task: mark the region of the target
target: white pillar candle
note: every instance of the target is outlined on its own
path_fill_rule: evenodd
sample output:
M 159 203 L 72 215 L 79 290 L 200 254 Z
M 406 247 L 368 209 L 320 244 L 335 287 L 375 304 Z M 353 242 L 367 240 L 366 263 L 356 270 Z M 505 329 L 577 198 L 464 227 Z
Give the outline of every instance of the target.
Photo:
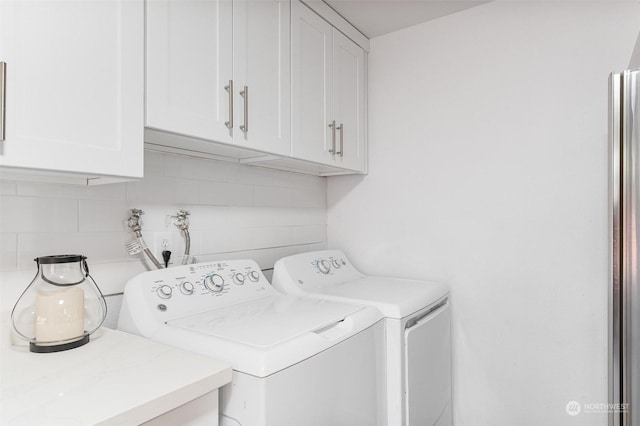
M 52 292 L 40 292 L 37 297 L 36 304 L 36 316 L 35 339 L 37 343 L 56 343 L 82 337 L 84 334 L 84 291 L 76 285 Z

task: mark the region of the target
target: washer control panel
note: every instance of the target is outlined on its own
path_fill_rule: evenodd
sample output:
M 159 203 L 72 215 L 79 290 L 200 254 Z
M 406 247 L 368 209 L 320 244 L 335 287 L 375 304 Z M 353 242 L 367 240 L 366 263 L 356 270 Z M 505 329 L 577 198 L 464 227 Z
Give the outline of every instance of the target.
M 224 288 L 225 280 L 221 275 L 213 273 L 215 274 L 209 274 L 203 277 L 203 282 L 204 288 L 214 293 L 221 293 Z
M 161 285 L 156 291 L 158 296 L 163 299 L 168 299 L 172 296 L 172 292 L 173 290 L 170 286 L 166 285 Z
M 332 263 L 325 259 L 318 259 L 313 262 L 317 268 L 320 273 L 324 274 L 328 274 L 332 271 L 331 270 Z
M 240 303 L 276 293 L 264 276 L 257 263 L 251 260 L 230 260 L 184 265 L 143 273 L 130 280 L 125 287 L 124 297 L 130 306 L 143 307 L 153 313 L 152 315 L 163 322 L 183 316 Z
M 347 265 L 346 260 L 341 257 L 335 257 L 331 256 L 328 258 L 322 258 L 312 261 L 312 264 L 314 264 L 320 273 L 325 274 L 325 275 L 333 272 L 337 274 L 337 270 Z
M 364 276 L 349 262 L 345 254 L 339 250 L 324 250 L 320 251 L 298 254 L 281 259 L 275 264 L 272 284 L 276 290 L 287 293 L 299 293 L 300 291 L 316 289 L 324 286 L 337 284 L 358 279 Z

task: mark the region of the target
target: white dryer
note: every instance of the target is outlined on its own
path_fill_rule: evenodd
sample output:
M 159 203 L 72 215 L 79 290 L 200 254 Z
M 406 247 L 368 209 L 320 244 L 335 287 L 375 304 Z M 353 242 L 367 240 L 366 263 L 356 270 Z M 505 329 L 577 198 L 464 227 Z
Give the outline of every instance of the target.
M 439 283 L 393 278 L 366 276 L 355 269 L 341 250 L 326 250 L 290 256 L 279 260 L 274 267 L 272 285 L 279 291 L 294 295 L 307 295 L 323 300 L 353 303 L 376 307 L 385 317 L 386 343 L 386 374 L 387 384 L 386 397 L 389 426 L 443 426 L 452 424 L 451 389 L 451 359 L 449 298 L 447 286 Z
M 232 382 L 220 390 L 220 425 L 273 426 L 382 425 L 386 423 L 383 400 L 384 378 L 382 373 L 384 330 L 383 316 L 375 309 L 355 305 L 281 294 L 272 289 L 255 262 L 248 260 L 233 260 L 181 266 L 143 273 L 129 281 L 125 288 L 118 328 L 168 345 L 210 356 L 230 363 L 233 369 Z

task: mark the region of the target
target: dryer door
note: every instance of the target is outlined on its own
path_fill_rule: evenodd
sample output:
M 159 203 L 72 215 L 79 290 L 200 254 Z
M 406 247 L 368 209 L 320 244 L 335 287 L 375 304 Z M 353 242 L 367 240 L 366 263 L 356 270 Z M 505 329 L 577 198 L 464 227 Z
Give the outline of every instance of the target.
M 450 409 L 451 385 L 450 316 L 448 300 L 444 304 L 422 317 L 418 316 L 417 320 L 409 320 L 405 329 L 405 363 L 404 368 L 405 382 L 407 422 L 408 426 L 427 426 L 444 424 L 437 421 L 447 418 Z

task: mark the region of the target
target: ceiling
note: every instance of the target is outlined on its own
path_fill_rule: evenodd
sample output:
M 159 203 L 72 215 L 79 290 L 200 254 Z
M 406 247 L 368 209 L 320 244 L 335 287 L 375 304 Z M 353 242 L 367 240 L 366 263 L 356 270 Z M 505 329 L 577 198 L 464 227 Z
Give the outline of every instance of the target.
M 474 7 L 481 4 L 486 3 L 491 0 L 476 1 L 454 0 L 323 0 L 332 8 L 341 15 L 367 37 L 371 38 L 385 34 L 420 23 Z

